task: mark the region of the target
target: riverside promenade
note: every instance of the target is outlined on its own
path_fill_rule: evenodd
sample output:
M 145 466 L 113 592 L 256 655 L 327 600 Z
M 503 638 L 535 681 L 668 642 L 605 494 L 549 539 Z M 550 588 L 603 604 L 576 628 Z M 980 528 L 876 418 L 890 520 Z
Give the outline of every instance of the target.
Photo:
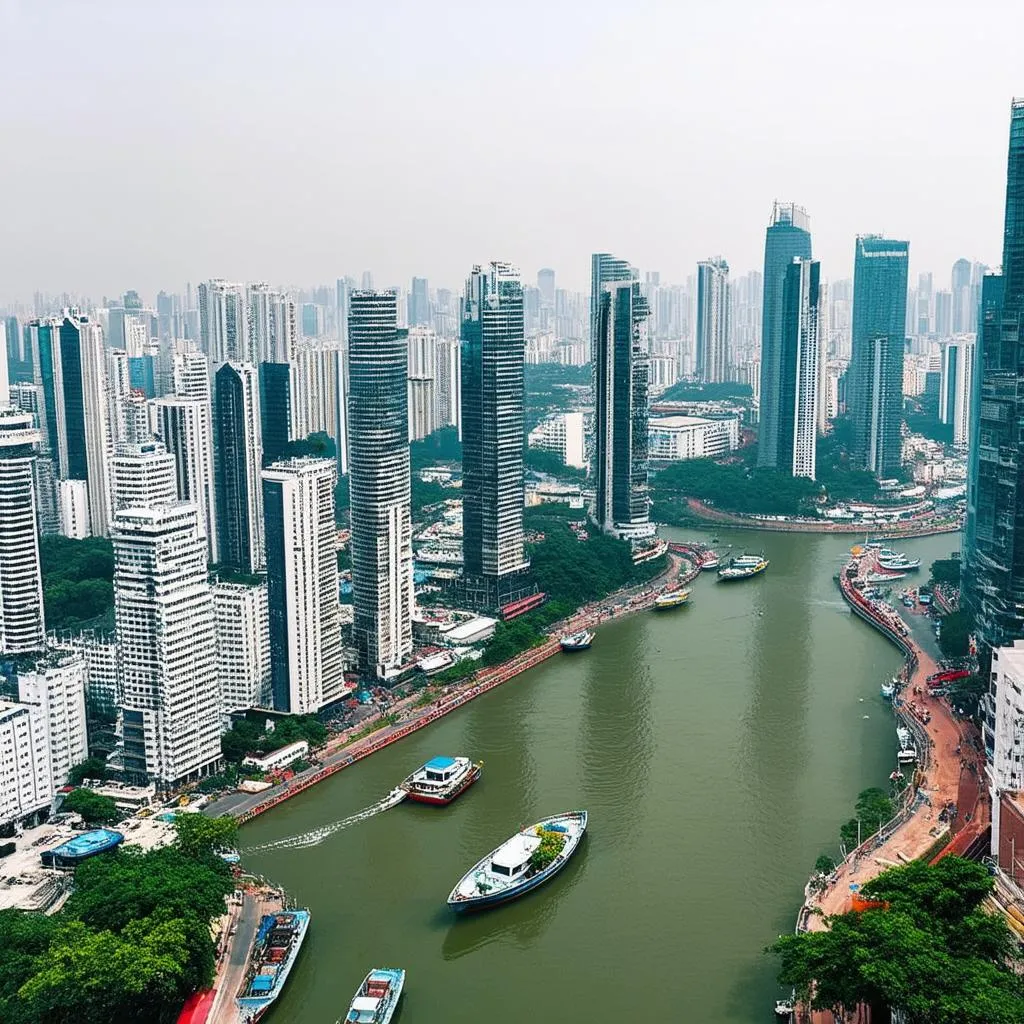
M 426 726 L 559 652 L 559 636 L 598 626 L 603 622 L 652 607 L 657 594 L 671 581 L 690 582 L 701 570 L 685 558 L 669 552 L 667 567 L 662 573 L 638 586 L 618 591 L 578 610 L 570 619 L 552 624 L 544 643 L 523 652 L 501 665 L 480 669 L 465 680 L 445 686 L 435 699 L 425 702 L 422 693 L 414 693 L 391 706 L 377 729 L 367 735 L 365 723 L 333 738 L 317 752 L 319 764 L 277 786 L 256 794 L 231 793 L 211 803 L 204 812 L 214 817 L 231 815 L 243 824 L 364 758 Z
M 903 676 L 905 683 L 896 710 L 897 716 L 913 733 L 920 753 L 917 770 L 896 818 L 859 846 L 836 869 L 822 892 L 809 891 L 798 918 L 797 931 L 826 929 L 825 917 L 853 910 L 851 886 L 862 885 L 886 869 L 938 853 L 947 835 L 955 836 L 957 849 L 962 849 L 989 824 L 989 809 L 983 788 L 978 784 L 984 773 L 984 757 L 972 745 L 971 726 L 955 719 L 946 699 L 930 694 L 925 680 L 938 669 L 934 659 L 915 641 L 897 611 L 864 597 L 854 580 L 864 584 L 868 574 L 879 572 L 876 553 L 871 549 L 855 560 L 857 575 L 849 578 L 843 570 L 839 577 L 841 592 L 853 611 L 902 649 L 907 659 Z M 843 1024 L 829 1011 L 810 1012 L 800 1007 L 796 1015 L 798 1024 Z M 948 826 L 939 821 L 939 811 L 952 803 L 958 809 Z M 866 1010 L 862 1007 L 853 1019 L 858 1024 L 871 1024 Z

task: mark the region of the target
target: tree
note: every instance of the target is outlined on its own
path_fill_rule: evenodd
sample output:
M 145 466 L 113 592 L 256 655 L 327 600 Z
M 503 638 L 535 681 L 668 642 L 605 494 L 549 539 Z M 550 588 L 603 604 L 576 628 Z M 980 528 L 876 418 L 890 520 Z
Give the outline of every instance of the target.
M 230 848 L 236 838 L 238 825 L 234 817 L 211 818 L 199 813 L 180 813 L 175 816 L 173 825 L 176 835 L 175 844 L 182 853 L 194 859 L 200 859 L 215 854 L 217 850 Z
M 18 989 L 39 970 L 40 959 L 47 951 L 59 923 L 55 918 L 36 913 L 17 910 L 1 910 L 0 915 L 0 946 L 3 968 L 0 972 L 0 1019 L 8 1024 L 34 1024 L 35 1019 L 23 1001 L 17 999 Z
M 983 912 L 982 902 L 992 889 L 992 880 L 983 866 L 948 856 L 933 867 L 920 862 L 891 869 L 864 885 L 862 894 L 887 906 L 827 917 L 828 930 L 781 937 L 770 949 L 781 959 L 779 982 L 796 987 L 800 999 L 817 1009 L 851 1012 L 860 1004 L 870 1005 L 873 1024 L 889 1021 L 889 1008 L 901 1009 L 908 1024 L 1016 1024 L 1024 1019 L 1024 984 L 1012 968 L 1021 955 L 1003 918 Z
M 941 617 L 941 631 L 939 635 L 939 645 L 944 655 L 948 658 L 952 659 L 964 657 L 969 653 L 969 639 L 972 626 L 972 620 L 966 609 L 961 609 Z
M 111 613 L 113 609 L 113 587 L 114 561 L 112 543 L 104 538 L 91 538 L 76 540 L 54 535 L 41 537 L 40 542 L 40 558 L 43 587 L 44 609 L 48 627 L 59 629 L 75 626 Z
M 79 813 L 87 824 L 110 824 L 120 821 L 123 816 L 113 799 L 85 788 L 80 788 L 74 790 L 66 796 L 61 807 L 61 811 L 75 812 Z
M 825 875 L 831 874 L 836 869 L 836 862 L 830 855 L 822 854 L 817 859 L 814 866 L 815 872 Z
M 930 583 L 935 584 L 948 584 L 954 586 L 960 586 L 961 559 L 957 556 L 946 559 L 937 559 L 932 562 L 930 573 Z
M 876 788 L 869 788 L 860 793 L 855 807 L 856 817 L 842 826 L 840 830 L 841 838 L 848 848 L 852 848 L 878 831 L 880 827 L 893 817 L 894 809 L 892 801 L 883 790 Z
M 81 784 L 84 779 L 97 780 L 103 781 L 107 775 L 106 761 L 102 758 L 96 757 L 89 757 L 70 769 L 68 780 L 69 784 L 77 786 Z

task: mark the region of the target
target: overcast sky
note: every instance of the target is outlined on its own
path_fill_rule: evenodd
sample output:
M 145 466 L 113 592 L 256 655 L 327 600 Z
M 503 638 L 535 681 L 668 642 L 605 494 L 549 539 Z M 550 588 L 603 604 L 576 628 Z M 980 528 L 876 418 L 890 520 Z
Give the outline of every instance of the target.
M 669 281 L 683 281 L 698 259 L 721 253 L 738 274 L 761 265 L 764 230 L 774 197 L 800 202 L 811 214 L 814 251 L 830 279 L 850 275 L 855 233 L 882 232 L 911 241 L 911 272 L 935 270 L 937 287 L 948 286 L 950 264 L 959 256 L 999 264 L 1010 98 L 1024 92 L 1024 3 L 932 0 L 736 0 L 732 2 L 569 0 L 363 0 L 0 0 L 0 109 L 2 113 L 0 305 L 42 290 L 114 295 L 134 286 L 146 297 L 212 276 L 306 285 L 372 269 L 376 285 L 404 284 L 413 273 L 458 288 L 472 263 L 498 258 L 518 262 L 529 280 L 542 265 L 556 268 L 559 287 L 587 289 L 590 252 L 607 249 Z

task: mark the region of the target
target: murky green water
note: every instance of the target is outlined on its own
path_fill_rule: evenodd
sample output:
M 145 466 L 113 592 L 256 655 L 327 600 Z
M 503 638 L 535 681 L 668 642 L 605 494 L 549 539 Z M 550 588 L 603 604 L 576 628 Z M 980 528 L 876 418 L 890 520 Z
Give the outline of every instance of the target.
M 727 586 L 706 575 L 695 583 L 691 606 L 666 613 L 647 613 L 601 627 L 591 652 L 555 658 L 245 827 L 243 847 L 310 830 L 352 814 L 385 794 L 412 769 L 434 754 L 465 754 L 485 761 L 483 780 L 447 810 L 405 804 L 335 834 L 314 848 L 254 853 L 245 863 L 282 884 L 314 914 L 310 939 L 269 1021 L 327 1024 L 341 1018 L 359 981 L 371 966 L 403 966 L 409 971 L 401 1024 L 657 1021 L 735 1024 L 773 1020 L 774 965 L 761 948 L 793 925 L 804 883 L 818 853 L 836 848 L 837 832 L 861 788 L 883 782 L 893 763 L 895 740 L 891 714 L 878 696 L 879 683 L 901 664 L 896 650 L 846 610 L 833 580 L 852 538 L 722 532 L 717 548 L 764 550 L 772 565 L 763 577 Z M 555 881 L 520 901 L 468 919 L 454 919 L 444 908 L 447 894 L 462 872 L 521 825 L 574 806 L 590 811 L 590 832 L 582 849 Z M 958 546 L 956 535 L 897 544 L 928 563 Z M 679 540 L 699 534 L 670 530 Z

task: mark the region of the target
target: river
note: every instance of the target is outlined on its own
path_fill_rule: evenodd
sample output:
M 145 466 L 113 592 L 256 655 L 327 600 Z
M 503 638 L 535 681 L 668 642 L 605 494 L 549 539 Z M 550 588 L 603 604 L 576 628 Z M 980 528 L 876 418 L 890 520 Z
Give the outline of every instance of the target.
M 336 832 L 314 847 L 253 852 L 244 863 L 282 885 L 314 914 L 310 938 L 269 1021 L 329 1024 L 341 1018 L 358 983 L 371 966 L 404 966 L 409 974 L 400 1024 L 518 1024 L 538 1018 L 602 1023 L 643 1019 L 745 1024 L 773 1020 L 775 962 L 761 950 L 793 925 L 804 884 L 819 852 L 837 852 L 838 829 L 863 787 L 884 784 L 896 753 L 892 714 L 878 696 L 879 684 L 901 665 L 897 650 L 845 609 L 834 580 L 853 537 L 721 531 L 717 551 L 763 550 L 772 563 L 762 577 L 726 586 L 707 574 L 695 582 L 690 606 L 663 613 L 646 612 L 601 627 L 591 651 L 555 657 L 426 729 L 374 755 L 243 828 L 242 848 L 313 830 L 370 806 L 420 763 L 437 754 L 465 754 L 485 762 L 483 780 L 446 810 L 407 803 Z M 444 899 L 463 872 L 522 824 L 576 806 L 590 811 L 590 831 L 578 855 L 552 883 L 516 903 L 464 920 L 449 916 Z M 958 547 L 957 534 L 897 543 L 927 565 Z M 706 532 L 668 530 L 671 539 L 710 539 Z

